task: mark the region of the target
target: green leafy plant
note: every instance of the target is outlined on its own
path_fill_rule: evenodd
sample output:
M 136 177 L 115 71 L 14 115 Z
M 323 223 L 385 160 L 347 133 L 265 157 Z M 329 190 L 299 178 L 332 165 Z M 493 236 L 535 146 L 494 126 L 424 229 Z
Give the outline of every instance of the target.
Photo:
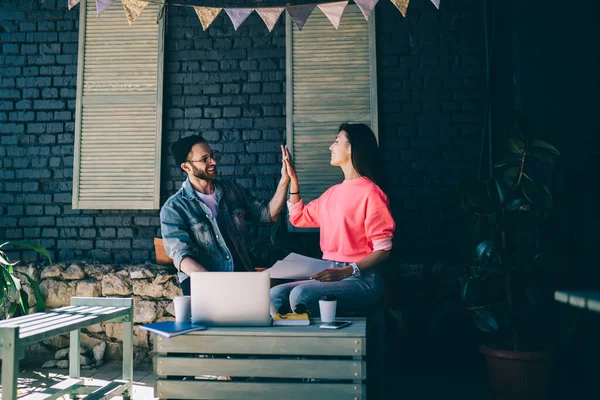
M 496 164 L 492 176 L 486 180 L 477 180 L 468 175 L 463 176 L 458 188 L 461 209 L 465 211 L 469 224 L 470 245 L 475 248 L 472 259 L 461 279 L 461 296 L 472 316 L 475 324 L 480 330 L 495 334 L 498 340 L 514 350 L 524 349 L 524 344 L 535 340 L 532 327 L 542 326 L 543 307 L 551 301 L 551 276 L 560 259 L 553 229 L 549 229 L 549 217 L 553 204 L 551 192 L 543 181 L 534 177 L 546 175 L 561 153 L 551 144 L 542 140 L 529 140 L 518 128 L 519 137 L 508 140 L 508 155 L 504 160 Z
M 49 252 L 43 247 L 30 242 L 16 241 L 8 241 L 0 245 L 0 308 L 3 314 L 3 318 L 6 319 L 13 317 L 19 310 L 21 315 L 25 315 L 29 313 L 29 296 L 22 285 L 20 277 L 25 278 L 33 290 L 36 301 L 36 310 L 43 311 L 45 307 L 45 302 L 38 284 L 33 278 L 26 273 L 17 270 L 13 267 L 20 261 L 11 261 L 2 248 L 8 245 L 14 245 L 31 249 L 46 257 L 51 265 L 52 261 Z

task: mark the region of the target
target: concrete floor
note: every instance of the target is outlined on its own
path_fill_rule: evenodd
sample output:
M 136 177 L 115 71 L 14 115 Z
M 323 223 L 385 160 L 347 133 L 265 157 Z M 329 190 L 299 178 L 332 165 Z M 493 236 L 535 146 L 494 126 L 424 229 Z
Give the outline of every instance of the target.
M 20 371 L 18 381 L 18 389 L 17 398 L 22 398 L 31 394 L 39 393 L 56 384 L 69 378 L 67 369 L 53 369 L 33 368 L 29 367 Z M 147 365 L 140 369 L 134 369 L 134 384 L 132 392 L 132 398 L 138 400 L 154 400 L 154 383 L 157 377 L 152 373 L 151 366 Z M 85 379 L 86 385 L 103 385 L 115 379 L 120 379 L 122 376 L 122 366 L 120 362 L 110 362 L 98 369 L 86 370 L 82 370 L 81 374 Z M 117 396 L 112 399 L 122 400 L 122 396 Z
M 439 399 L 484 400 L 488 399 L 488 389 L 486 381 L 480 378 L 466 377 L 453 377 L 418 375 L 413 376 L 394 372 L 394 370 L 389 369 L 384 377 L 383 387 L 384 391 L 380 400 L 412 399 Z M 41 392 L 59 382 L 68 378 L 68 370 L 62 369 L 26 368 L 20 372 L 18 394 L 18 398 L 22 398 L 30 394 Z M 134 372 L 134 385 L 132 395 L 133 400 L 155 400 L 154 393 L 154 384 L 156 377 L 151 369 L 151 365 L 137 366 Z M 82 371 L 82 376 L 86 378 L 87 384 L 94 385 L 104 384 L 108 381 L 120 378 L 122 371 L 120 362 L 110 362 L 98 369 Z M 122 400 L 122 396 L 118 396 L 113 399 Z

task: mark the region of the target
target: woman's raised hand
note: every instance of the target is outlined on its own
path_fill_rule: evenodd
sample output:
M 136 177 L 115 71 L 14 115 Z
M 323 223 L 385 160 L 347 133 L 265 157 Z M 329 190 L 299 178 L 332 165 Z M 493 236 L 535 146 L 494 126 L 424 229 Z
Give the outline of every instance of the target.
M 282 164 L 283 162 L 282 171 L 282 177 L 284 173 L 283 168 L 285 166 L 285 172 L 287 176 L 291 179 L 292 183 L 297 183 L 297 177 L 294 165 L 288 150 L 285 146 L 281 145 L 282 155 Z
M 282 155 L 282 159 L 281 178 L 281 182 L 287 185 L 290 181 L 290 177 L 287 171 L 287 166 L 285 160 L 285 150 L 283 145 L 281 145 Z

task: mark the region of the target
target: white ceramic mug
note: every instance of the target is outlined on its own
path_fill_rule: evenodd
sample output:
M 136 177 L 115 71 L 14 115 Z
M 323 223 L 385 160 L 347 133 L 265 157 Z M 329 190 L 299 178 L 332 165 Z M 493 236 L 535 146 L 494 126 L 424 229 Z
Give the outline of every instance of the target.
M 191 296 L 175 296 L 173 300 L 174 304 L 175 312 L 175 318 L 176 322 L 190 322 L 191 318 Z

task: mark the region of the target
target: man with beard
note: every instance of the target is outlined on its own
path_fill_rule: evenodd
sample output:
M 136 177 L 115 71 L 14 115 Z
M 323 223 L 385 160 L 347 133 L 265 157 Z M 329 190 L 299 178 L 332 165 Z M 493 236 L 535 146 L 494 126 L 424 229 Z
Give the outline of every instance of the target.
M 282 160 L 281 178 L 273 198 L 267 203 L 252 196 L 247 189 L 230 180 L 217 178 L 218 151 L 212 151 L 204 138 L 198 134 L 180 139 L 170 147 L 176 162 L 187 175 L 187 179 L 179 190 L 166 201 L 160 212 L 161 230 L 166 252 L 172 258 L 177 269 L 181 287 L 184 295 L 190 295 L 190 281 L 189 277 L 192 272 L 210 271 L 254 271 L 247 250 L 245 240 L 245 218 L 259 222 L 267 223 L 276 222 L 286 199 L 286 192 L 290 179 Z

